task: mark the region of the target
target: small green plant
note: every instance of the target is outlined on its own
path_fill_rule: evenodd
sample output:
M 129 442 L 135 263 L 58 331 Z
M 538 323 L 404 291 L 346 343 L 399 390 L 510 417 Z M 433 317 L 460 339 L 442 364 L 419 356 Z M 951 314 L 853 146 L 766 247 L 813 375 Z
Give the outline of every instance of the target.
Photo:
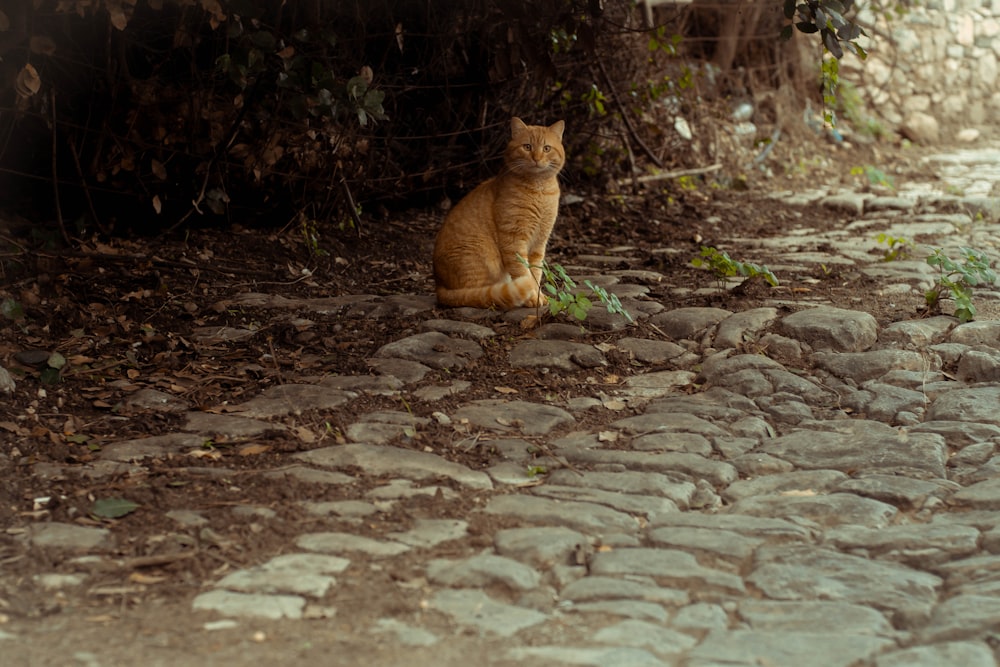
M 946 255 L 941 248 L 935 248 L 932 254 L 925 259 L 929 265 L 939 268 L 940 274 L 934 286 L 924 294 L 929 309 L 939 308 L 941 293 L 949 292 L 956 305 L 954 316 L 964 323 L 975 319 L 976 309 L 972 301 L 973 288 L 981 284 L 993 284 L 996 280 L 996 274 L 991 267 L 991 262 L 985 251 L 961 246 L 962 260 L 956 261 Z
M 554 316 L 561 312 L 567 312 L 579 321 L 585 320 L 588 312 L 593 307 L 593 301 L 587 294 L 579 291 L 576 283 L 560 264 L 550 264 L 543 260 L 540 266 L 533 266 L 524 258 L 518 255 L 517 260 L 529 269 L 538 269 L 542 272 L 539 288 L 547 294 L 549 313 Z M 609 313 L 623 315 L 629 323 L 634 321 L 631 315 L 622 305 L 617 295 L 607 292 L 603 287 L 594 284 L 589 280 L 583 280 L 584 285 L 607 309 Z
M 860 166 L 852 167 L 850 173 L 855 176 L 865 175 L 870 185 L 886 187 L 895 191 L 895 188 L 892 179 L 881 170 L 871 165 Z
M 886 245 L 887 247 L 883 252 L 883 261 L 888 262 L 905 259 L 910 253 L 912 249 L 912 243 L 907 239 L 903 237 L 894 237 L 886 233 L 879 233 L 876 237 L 877 243 Z
M 772 286 L 778 286 L 778 280 L 771 270 L 767 266 L 733 260 L 728 254 L 713 247 L 702 246 L 700 256 L 694 258 L 691 262 L 694 267 L 707 267 L 713 274 L 721 286 L 729 277 L 742 276 L 747 278 L 760 277 Z

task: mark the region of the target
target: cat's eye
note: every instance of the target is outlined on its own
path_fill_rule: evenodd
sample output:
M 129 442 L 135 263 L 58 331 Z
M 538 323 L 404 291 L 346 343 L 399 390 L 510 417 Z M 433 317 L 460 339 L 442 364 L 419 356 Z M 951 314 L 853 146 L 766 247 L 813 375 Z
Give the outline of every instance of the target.
M 545 152 L 549 152 L 551 151 L 551 147 L 550 145 L 546 145 L 543 147 L 543 151 Z
M 522 148 L 526 151 L 530 151 L 529 152 L 533 149 L 532 148 L 531 144 L 526 144 L 523 144 Z

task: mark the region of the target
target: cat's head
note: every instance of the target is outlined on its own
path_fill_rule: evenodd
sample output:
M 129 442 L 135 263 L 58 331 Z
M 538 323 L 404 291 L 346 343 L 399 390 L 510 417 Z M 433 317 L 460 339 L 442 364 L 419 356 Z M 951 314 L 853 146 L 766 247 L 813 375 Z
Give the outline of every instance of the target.
M 565 162 L 565 153 L 562 141 L 565 123 L 561 120 L 547 127 L 525 124 L 520 118 L 514 117 L 511 121 L 511 140 L 505 152 L 506 169 L 519 174 L 543 177 L 555 175 L 561 170 Z

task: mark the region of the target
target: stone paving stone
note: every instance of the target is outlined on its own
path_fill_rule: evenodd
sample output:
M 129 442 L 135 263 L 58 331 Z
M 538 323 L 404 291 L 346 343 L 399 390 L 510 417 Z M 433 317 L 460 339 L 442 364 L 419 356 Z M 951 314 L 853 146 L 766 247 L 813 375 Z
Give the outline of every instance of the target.
M 678 506 L 672 500 L 663 497 L 624 493 L 599 489 L 584 488 L 577 486 L 564 486 L 547 483 L 532 489 L 533 494 L 562 500 L 588 502 L 607 506 L 616 510 L 643 517 L 651 521 L 660 515 L 678 512 Z
M 939 478 L 946 478 L 947 445 L 942 437 L 934 433 L 888 432 L 882 427 L 867 433 L 852 433 L 818 432 L 810 430 L 799 430 L 762 443 L 758 451 L 784 459 L 803 469 L 830 469 L 848 472 L 858 470 L 887 473 L 911 471 Z
M 332 468 L 345 467 L 357 467 L 373 475 L 391 475 L 419 481 L 441 477 L 449 478 L 467 487 L 477 489 L 491 489 L 493 485 L 488 475 L 446 460 L 435 454 L 384 445 L 373 445 L 362 443 L 343 444 L 304 452 L 294 455 L 295 459 L 314 465 Z
M 195 432 L 203 435 L 210 434 L 215 436 L 222 435 L 235 439 L 240 438 L 253 438 L 269 433 L 278 433 L 287 431 L 287 427 L 282 424 L 259 420 L 240 416 L 194 411 L 185 413 L 182 430 L 189 432 Z
M 419 327 L 424 331 L 434 331 L 449 335 L 454 334 L 477 340 L 483 340 L 497 336 L 496 333 L 492 328 L 473 323 L 448 319 L 431 319 L 422 321 Z
M 506 655 L 514 660 L 531 664 L 558 665 L 571 665 L 589 667 L 606 667 L 612 665 L 616 667 L 671 667 L 668 663 L 663 662 L 647 651 L 636 648 L 582 648 L 555 646 L 534 646 L 510 649 Z
M 345 434 L 351 441 L 375 444 L 385 444 L 402 436 L 413 437 L 417 429 L 430 423 L 430 419 L 417 417 L 410 413 L 401 411 L 377 411 L 362 415 L 362 420 L 349 425 Z
M 339 532 L 304 533 L 295 539 L 295 544 L 298 548 L 327 553 L 350 553 L 359 552 L 371 557 L 385 557 L 397 555 L 409 551 L 411 547 L 405 544 L 393 541 L 381 541 L 349 533 Z
M 736 532 L 747 536 L 767 539 L 769 543 L 796 542 L 810 540 L 815 536 L 813 530 L 788 520 L 771 517 L 760 517 L 733 513 L 719 514 L 710 514 L 690 512 L 661 517 L 650 524 L 653 529 L 666 526 L 704 528 Z
M 585 614 L 597 614 L 600 618 L 617 617 L 629 619 L 662 623 L 666 622 L 668 615 L 665 609 L 660 605 L 648 602 L 631 599 L 632 600 L 607 600 L 578 603 L 561 609 L 562 613 Z
M 688 307 L 674 309 L 652 317 L 649 321 L 675 340 L 689 339 L 699 335 L 733 314 L 731 311 L 716 308 L 696 307 Z
M 286 384 L 270 387 L 257 396 L 244 403 L 228 407 L 229 412 L 237 412 L 247 418 L 264 420 L 291 414 L 300 414 L 304 411 L 316 410 L 321 411 L 331 410 L 358 397 L 355 392 L 334 390 L 317 385 L 301 384 Z
M 416 361 L 401 359 L 393 357 L 379 359 L 377 358 L 367 360 L 368 365 L 378 372 L 388 376 L 393 377 L 406 384 L 418 382 L 433 370 L 430 367 Z
M 825 531 L 822 543 L 848 553 L 901 562 L 916 568 L 926 569 L 927 566 L 969 556 L 979 550 L 980 531 L 969 526 L 938 524 L 888 525 L 874 530 L 856 525 L 844 525 Z
M 541 581 L 541 575 L 533 568 L 513 559 L 487 553 L 481 553 L 466 559 L 453 560 L 447 559 L 433 559 L 427 563 L 427 576 L 432 583 L 457 588 L 485 588 L 497 583 L 513 590 L 524 591 L 535 589 Z
M 863 558 L 809 545 L 762 546 L 755 555 L 755 566 L 745 581 L 758 588 L 766 597 L 777 600 L 800 600 L 821 599 L 865 605 L 887 611 L 919 612 L 930 609 L 936 602 L 942 581 L 939 577 L 898 564 Z
M 584 560 L 592 549 L 590 538 L 579 532 L 562 526 L 547 526 L 545 527 L 523 527 L 500 530 L 494 536 L 494 545 L 498 554 L 526 563 L 536 568 L 546 570 L 558 564 L 574 564 L 579 560 Z
M 1000 556 L 991 554 L 973 556 L 941 564 L 931 565 L 930 569 L 945 578 L 949 588 L 955 588 L 963 585 L 1000 579 Z
M 987 644 L 980 642 L 946 642 L 927 646 L 919 646 L 886 653 L 876 657 L 875 667 L 942 667 L 946 666 L 979 667 L 996 667 L 997 663 L 992 652 Z
M 878 324 L 870 314 L 826 306 L 820 306 L 794 313 L 783 318 L 780 322 L 780 329 L 785 335 L 806 343 L 815 350 L 830 350 L 838 352 L 859 352 L 870 348 L 878 339 Z
M 750 537 L 731 531 L 707 528 L 670 526 L 653 530 L 649 534 L 649 539 L 654 545 L 685 550 L 699 555 L 706 554 L 717 559 L 738 565 L 749 559 L 753 554 L 757 546 L 765 542 L 763 538 Z
M 962 356 L 955 374 L 959 381 L 971 384 L 981 382 L 994 382 L 1000 379 L 1000 353 L 996 350 L 990 348 L 982 349 L 973 348 L 965 352 Z
M 879 378 L 891 371 L 902 369 L 913 371 L 918 371 L 939 366 L 934 359 L 928 359 L 927 355 L 915 351 L 894 349 L 887 349 L 852 353 L 846 352 L 816 352 L 810 358 L 818 366 L 840 378 L 854 380 L 858 384 Z
M 835 489 L 837 485 L 849 479 L 846 473 L 836 470 L 808 470 L 766 475 L 746 480 L 739 480 L 729 485 L 721 494 L 723 498 L 732 503 L 744 498 L 760 495 L 766 495 L 791 492 L 804 492 L 825 493 Z
M 747 497 L 733 504 L 732 511 L 738 514 L 745 514 L 763 517 L 779 517 L 791 520 L 805 519 L 821 526 L 836 526 L 844 524 L 851 524 L 877 528 L 886 526 L 891 522 L 898 512 L 897 508 L 881 502 L 847 493 L 834 493 L 826 495 L 811 495 L 797 496 L 776 494 Z
M 921 348 L 941 342 L 947 337 L 948 333 L 958 322 L 957 318 L 939 315 L 921 320 L 905 320 L 901 322 L 894 322 L 886 326 L 879 335 L 878 342 L 884 345 L 893 344 L 903 347 L 916 347 Z
M 483 352 L 479 344 L 468 340 L 453 338 L 439 332 L 433 331 L 413 335 L 384 345 L 376 353 L 376 357 L 393 357 L 421 363 L 438 370 L 455 370 L 464 368 L 469 362 L 482 356 Z
M 336 579 L 328 575 L 342 572 L 351 563 L 348 559 L 318 554 L 287 554 L 273 559 L 256 567 L 234 571 L 215 584 L 215 588 L 247 593 L 269 594 L 280 593 L 304 595 L 321 599 L 336 583 Z
M 173 454 L 178 454 L 188 451 L 200 449 L 205 441 L 205 436 L 201 434 L 183 433 L 168 433 L 142 438 L 118 441 L 105 445 L 97 456 L 102 460 L 122 462 L 140 461 L 145 458 L 164 457 Z
M 390 374 L 375 376 L 364 375 L 358 376 L 329 376 L 319 379 L 318 385 L 344 391 L 358 392 L 372 395 L 393 396 L 398 394 L 400 389 L 404 386 L 404 381 Z
M 276 470 L 268 471 L 263 474 L 267 477 L 278 478 L 290 477 L 300 482 L 333 486 L 353 484 L 358 481 L 355 477 L 339 472 L 320 470 L 300 465 L 292 465 Z
M 974 422 L 995 425 L 1000 425 L 1000 412 L 995 408 L 1000 402 L 1000 387 L 994 386 L 983 386 L 955 390 L 947 393 L 934 400 L 927 412 L 926 419 L 930 421 L 951 421 Z
M 656 365 L 664 364 L 673 359 L 685 353 L 686 348 L 672 342 L 629 337 L 618 340 L 617 346 L 634 356 L 636 360 L 644 363 Z
M 963 594 L 952 597 L 935 607 L 929 622 L 920 635 L 921 641 L 929 643 L 980 638 L 987 633 L 995 633 L 1000 627 L 1000 598 L 993 596 L 970 594 Z
M 853 410 L 854 414 L 867 419 L 877 420 L 890 424 L 899 424 L 908 419 L 905 415 L 912 415 L 910 426 L 919 423 L 919 417 L 923 415 L 929 400 L 925 393 L 875 381 L 863 383 L 861 390 L 842 398 L 841 406 Z
M 843 602 L 819 601 L 781 601 L 746 599 L 738 604 L 738 615 L 752 630 L 765 631 L 814 632 L 819 628 L 836 635 L 869 635 L 894 637 L 897 633 L 885 616 L 871 607 Z
M 619 472 L 605 471 L 583 471 L 579 472 L 567 469 L 560 469 L 551 472 L 546 479 L 547 483 L 568 486 L 578 486 L 632 494 L 644 494 L 668 498 L 682 508 L 686 508 L 696 490 L 695 485 L 689 481 L 654 472 L 626 471 Z
M 646 414 L 621 419 L 610 424 L 610 428 L 615 428 L 632 435 L 644 435 L 652 433 L 668 433 L 677 432 L 698 434 L 710 438 L 730 435 L 727 431 L 707 420 L 692 414 L 680 412 L 651 412 L 647 410 Z
M 452 417 L 454 421 L 466 420 L 473 425 L 502 433 L 506 433 L 518 431 L 526 435 L 543 435 L 560 426 L 576 423 L 575 418 L 568 412 L 558 407 L 522 401 L 511 401 L 488 399 L 473 402 L 456 410 Z
M 558 500 L 534 496 L 511 495 L 493 496 L 481 510 L 488 514 L 510 517 L 527 523 L 567 527 L 589 535 L 623 532 L 627 534 L 636 532 L 639 526 L 637 519 L 625 513 L 594 503 Z
M 696 640 L 690 636 L 664 627 L 662 625 L 639 620 L 625 620 L 614 625 L 605 627 L 594 634 L 593 639 L 598 642 L 626 646 L 640 646 L 660 655 L 674 655 L 682 653 L 696 645 Z
M 509 357 L 511 366 L 522 368 L 547 368 L 570 372 L 608 365 L 604 355 L 592 345 L 556 340 L 527 340 L 519 343 L 511 350 Z
M 496 601 L 480 590 L 470 589 L 444 589 L 435 593 L 429 601 L 430 608 L 437 610 L 451 617 L 452 621 L 461 626 L 468 627 L 484 635 L 494 634 L 503 637 L 511 637 L 524 629 L 540 624 L 547 620 L 547 615 L 537 611 Z
M 747 630 L 714 630 L 694 649 L 688 654 L 687 667 L 717 667 L 721 665 L 737 667 L 756 667 L 760 665 L 808 665 L 812 667 L 850 667 L 896 645 L 892 640 L 868 635 L 841 635 L 816 632 L 770 632 Z
M 799 396 L 806 401 L 822 401 L 829 398 L 829 392 L 813 382 L 788 371 L 776 361 L 761 355 L 742 354 L 727 358 L 720 358 L 720 354 L 706 359 L 702 367 L 702 372 L 708 382 L 737 394 L 751 398 L 770 396 L 778 392 L 786 392 Z
M 682 606 L 689 603 L 690 597 L 687 591 L 673 588 L 660 587 L 651 577 L 633 577 L 623 578 L 607 576 L 591 575 L 576 580 L 564 587 L 559 593 L 561 600 L 576 603 L 616 599 L 643 600 L 671 606 Z
M 1000 478 L 992 478 L 971 485 L 955 493 L 952 497 L 955 503 L 978 509 L 984 509 L 993 510 L 1000 509 Z
M 696 602 L 680 608 L 670 622 L 671 627 L 682 629 L 691 632 L 699 636 L 703 635 L 706 631 L 716 629 L 725 629 L 729 627 L 729 616 L 725 608 L 719 604 Z M 731 603 L 727 602 L 727 606 L 731 606 Z
M 696 379 L 696 374 L 690 371 L 682 370 L 649 372 L 628 377 L 624 381 L 624 386 L 620 391 L 622 395 L 647 399 L 658 398 L 678 393 L 680 390 L 693 384 Z
M 836 485 L 833 490 L 851 493 L 894 505 L 901 508 L 920 508 L 931 498 L 948 498 L 961 487 L 954 482 L 942 479 L 922 480 L 900 476 L 874 473 L 847 479 Z
M 216 589 L 198 595 L 191 604 L 195 610 L 214 611 L 226 617 L 262 618 L 276 620 L 284 618 L 295 620 L 302 618 L 306 603 L 303 597 L 292 595 L 274 595 L 254 593 L 243 593 Z
M 639 575 L 650 576 L 660 582 L 667 582 L 674 586 L 691 588 L 705 594 L 712 592 L 723 594 L 741 594 L 746 592 L 741 577 L 718 570 L 701 566 L 691 554 L 674 549 L 657 549 L 641 548 L 623 548 L 595 553 L 591 562 L 590 571 L 598 575 Z
M 743 396 L 718 387 L 714 387 L 702 393 L 691 396 L 677 396 L 650 401 L 646 409 L 646 413 L 657 413 L 672 412 L 693 414 L 701 418 L 716 422 L 731 422 L 743 418 L 749 413 L 754 413 L 758 412 L 755 402 Z
M 727 463 L 708 459 L 701 456 L 680 452 L 653 453 L 612 450 L 574 450 L 562 452 L 568 461 L 575 464 L 621 464 L 632 470 L 671 473 L 681 473 L 695 479 L 703 479 L 716 486 L 724 486 L 736 480 L 737 473 L 734 467 Z
M 990 320 L 982 320 L 960 324 L 954 327 L 948 337 L 949 342 L 971 346 L 978 345 L 987 345 L 995 348 L 1000 347 L 1000 321 Z
M 187 402 L 169 393 L 149 388 L 144 388 L 128 396 L 125 401 L 126 405 L 135 410 L 147 410 L 166 413 L 180 413 L 188 411 L 190 407 Z
M 983 442 L 1000 442 L 1000 427 L 995 424 L 977 424 L 965 421 L 929 420 L 908 428 L 911 433 L 936 433 L 945 439 L 949 447 L 961 448 Z
M 110 549 L 114 543 L 111 532 L 107 529 L 55 522 L 32 525 L 27 533 L 27 539 L 34 547 L 71 551 L 104 551 Z
M 465 520 L 451 519 L 429 519 L 419 518 L 414 521 L 412 529 L 401 532 L 391 532 L 386 534 L 387 538 L 416 548 L 430 548 L 449 541 L 460 539 L 468 535 L 468 524 Z
M 439 637 L 426 630 L 403 623 L 396 619 L 384 618 L 378 620 L 370 630 L 374 634 L 389 635 L 403 646 L 418 647 L 432 646 L 440 641 Z

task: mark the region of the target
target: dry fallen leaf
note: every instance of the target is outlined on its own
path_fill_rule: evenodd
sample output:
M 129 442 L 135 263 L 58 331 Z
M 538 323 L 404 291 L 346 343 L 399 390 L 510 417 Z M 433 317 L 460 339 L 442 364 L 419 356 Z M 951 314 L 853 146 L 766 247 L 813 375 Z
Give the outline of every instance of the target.
M 18 96 L 19 100 L 24 100 L 36 94 L 40 90 L 41 84 L 41 79 L 36 69 L 29 63 L 21 69 L 16 78 L 15 85 L 15 90 Z
M 502 394 L 513 394 L 520 393 L 516 389 L 504 386 L 494 386 L 494 390 Z
M 304 426 L 299 426 L 293 429 L 295 434 L 303 443 L 312 443 L 316 441 L 316 435 L 312 430 Z
M 251 444 L 242 447 L 236 451 L 241 456 L 252 456 L 262 454 L 270 450 L 272 448 L 268 445 L 256 444 Z
M 217 450 L 211 449 L 197 449 L 189 452 L 188 455 L 197 458 L 205 458 L 213 460 L 222 460 L 222 453 Z

